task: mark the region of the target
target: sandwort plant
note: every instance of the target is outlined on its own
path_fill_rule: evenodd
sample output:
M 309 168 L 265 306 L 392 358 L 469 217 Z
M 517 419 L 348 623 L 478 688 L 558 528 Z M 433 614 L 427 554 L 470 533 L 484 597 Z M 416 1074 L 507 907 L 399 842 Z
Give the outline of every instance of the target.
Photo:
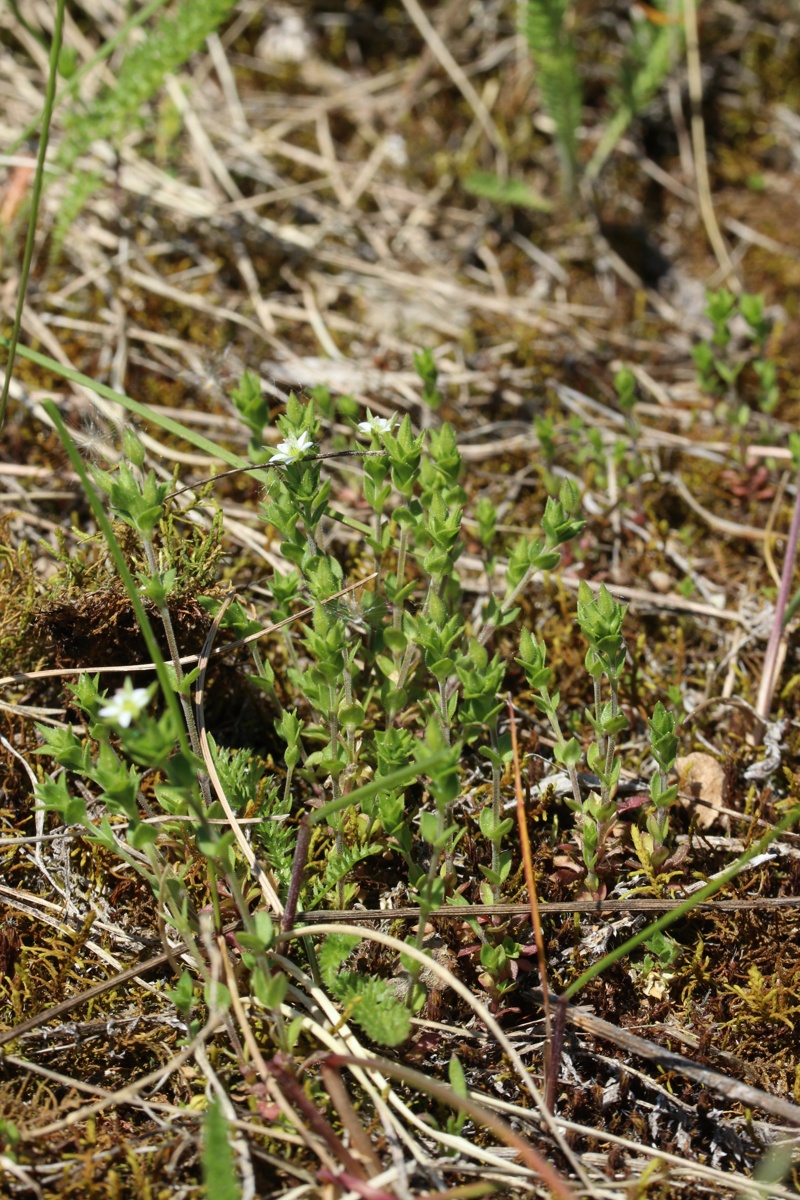
M 561 548 L 582 530 L 577 490 L 568 482 L 546 502 L 539 535 L 525 533 L 507 547 L 499 543 L 497 510 L 487 496 L 469 513 L 456 439 L 450 426 L 417 433 L 408 418 L 366 416 L 353 430 L 369 446 L 343 460 L 350 492 L 361 490 L 367 522 L 337 509 L 321 444 L 323 427 L 314 403 L 290 397 L 278 422 L 279 444 L 271 451 L 263 441 L 268 413 L 255 378 L 244 378 L 232 399 L 250 431 L 249 458 L 235 468 L 255 473 L 264 486 L 263 518 L 276 534 L 286 569 L 272 579 L 273 616 L 286 621 L 273 659 L 254 650 L 251 684 L 267 692 L 285 750 L 282 786 L 248 751 L 218 747 L 203 731 L 194 670 L 184 671 L 169 604 L 181 581 L 165 540 L 172 489 L 146 470 L 140 441 L 128 433 L 119 467 L 90 477 L 53 405 L 52 414 L 139 618 L 159 681 L 137 688 L 130 679 L 111 697 L 86 675 L 73 689 L 74 705 L 84 713 L 85 730 L 41 728 L 42 750 L 58 767 L 37 789 L 37 802 L 141 876 L 152 890 L 167 954 L 173 929 L 196 966 L 190 973 L 174 962 L 178 980 L 170 995 L 186 1028 L 187 1044 L 203 1036 L 197 979 L 207 1012 L 223 1014 L 246 998 L 269 1029 L 278 1058 L 292 1054 L 305 1026 L 289 1003 L 299 976 L 335 999 L 341 1014 L 377 1043 L 401 1045 L 427 996 L 424 944 L 428 914 L 476 895 L 488 906 L 515 896 L 513 826 L 504 810 L 510 754 L 501 707 L 509 642 L 523 596 L 561 563 Z M 627 651 L 622 632 L 626 608 L 602 586 L 598 594 L 581 584 L 575 620 L 588 644 L 585 662 L 592 698 L 584 714 L 588 740 L 582 743 L 577 716 L 563 713 L 544 638 L 523 628 L 517 661 L 555 737 L 554 759 L 568 774 L 575 824 L 554 862 L 562 877 L 596 898 L 626 879 L 627 828 L 634 848 L 647 887 L 661 894 L 677 861 L 668 817 L 677 792 L 668 779 L 679 746 L 674 716 L 658 703 L 649 724 L 653 770 L 632 822 L 619 820 L 620 736 L 628 724 L 620 697 Z M 395 894 L 417 905 L 420 919 L 399 960 L 404 974 L 390 980 L 358 970 L 350 960 L 359 940 L 350 930 L 328 936 L 316 947 L 298 931 L 297 952 L 305 969 L 282 955 L 298 909 L 351 905 L 359 890 L 359 864 L 371 857 L 380 873 L 387 861 L 403 865 Z M 476 937 L 478 979 L 498 1013 L 517 982 L 524 948 L 501 919 L 482 923 L 464 913 Z M 485 558 L 487 596 L 480 610 L 467 619 L 460 562 L 464 529 L 475 530 Z M 243 602 L 207 598 L 216 624 L 253 641 L 264 630 Z M 653 940 L 674 918 L 671 913 L 579 977 L 561 999 L 566 1002 L 599 971 L 647 940 L 652 953 L 666 953 Z M 243 973 L 223 978 L 214 939 L 234 938 Z M 465 800 L 465 767 L 487 762 L 478 812 Z M 469 870 L 460 845 L 469 831 L 477 846 L 480 883 Z M 346 607 L 340 597 L 347 576 L 363 572 L 373 569 Z M 262 861 L 270 871 L 272 916 L 257 898 Z M 336 525 L 353 532 L 345 553 L 328 552 Z M 113 522 L 133 530 L 139 545 L 122 553 Z M 256 821 L 251 844 L 243 841 L 236 813 Z M 163 658 L 148 615 L 160 619 L 168 655 Z
M 468 829 L 460 772 L 468 755 L 488 764 L 487 801 L 477 813 L 477 831 L 486 849 L 478 895 L 488 905 L 503 899 L 514 865 L 510 818 L 503 811 L 503 784 L 511 746 L 500 721 L 506 662 L 492 644 L 519 617 L 519 596 L 559 565 L 562 547 L 582 530 L 577 489 L 568 481 L 545 503 L 541 536 L 523 535 L 510 548 L 500 588 L 494 568 L 497 515 L 491 500 L 482 496 L 474 521 L 486 553 L 489 593 L 477 622 L 467 622 L 459 571 L 466 496 L 460 482 L 462 463 L 450 425 L 417 434 L 408 418 L 366 416 L 353 430 L 370 448 L 353 458 L 352 485 L 360 488 L 371 516 L 367 525 L 335 510 L 320 448 L 322 425 L 314 403 L 291 396 L 278 420 L 279 444 L 271 450 L 263 442 L 269 413 L 255 376 L 247 372 L 231 398 L 250 435 L 248 456 L 265 475 L 264 519 L 277 533 L 287 572 L 273 576 L 274 616 L 285 623 L 299 602 L 309 602 L 307 619 L 281 629 L 286 658 L 280 679 L 252 640 L 253 684 L 267 692 L 278 713 L 274 728 L 285 744 L 283 788 L 253 765 L 247 754 L 210 745 L 216 772 L 237 811 L 261 818 L 254 840 L 281 894 L 308 911 L 329 901 L 345 909 L 358 893 L 354 872 L 362 860 L 393 854 L 405 865 L 404 890 L 421 908 L 414 946 L 422 946 L 426 914 L 447 903 L 464 903 L 463 891 L 476 882 L 464 877 L 458 845 Z M 224 814 L 212 791 L 191 697 L 196 672 L 184 674 L 168 605 L 178 574 L 157 544 L 171 486 L 144 472 L 144 450 L 134 433 L 125 433 L 123 460 L 114 472 L 92 472 L 114 518 L 135 531 L 142 549 L 136 596 L 150 603 L 162 622 L 169 655 L 164 667 L 171 701 L 159 718 L 148 712 L 153 689 L 126 687 L 110 700 L 85 676 L 75 688 L 75 702 L 87 716 L 89 740 L 43 728 L 44 751 L 95 786 L 103 815 L 99 825 L 60 774 L 40 788 L 39 802 L 77 824 L 144 876 L 159 900 L 161 914 L 198 953 L 199 920 L 186 879 L 193 856 L 181 864 L 175 851 L 178 842 L 204 865 L 215 928 L 224 926 L 221 896 L 242 921 L 256 998 L 274 1000 L 274 975 L 267 962 L 271 930 L 255 923 L 233 832 L 216 824 Z M 588 792 L 577 770 L 585 752 L 578 737 L 565 737 L 544 641 L 523 629 L 517 659 L 556 738 L 554 757 L 570 777 L 576 853 L 559 861 L 596 896 L 619 869 L 616 792 L 622 763 L 616 745 L 627 722 L 618 697 L 626 649 L 621 630 L 626 609 L 602 587 L 598 596 L 582 583 L 576 619 L 590 647 L 585 658 L 594 698 L 585 715 L 593 736 L 584 755 L 593 783 Z M 668 813 L 677 791 L 666 782 L 677 748 L 673 717 L 659 704 L 650 723 L 655 763 L 648 808 L 634 834 L 637 854 L 652 883 L 671 852 Z M 358 1001 L 357 1018 L 392 1042 L 407 1028 L 396 1012 L 396 998 L 376 980 L 366 994 L 358 975 L 341 969 L 351 944 L 339 940 L 318 964 L 322 977 L 342 1002 Z M 326 552 L 334 521 L 346 521 L 371 554 L 374 574 L 347 610 L 336 603 L 346 578 L 343 558 Z M 520 947 L 504 932 L 474 924 L 484 981 L 497 1001 L 514 983 Z M 261 627 L 236 599 L 218 619 L 238 637 L 251 638 Z M 306 819 L 310 836 L 292 860 L 298 793 L 317 797 Z M 406 1007 L 417 1010 L 426 999 L 416 962 L 410 962 Z M 424 388 L 434 396 L 436 368 L 424 354 L 416 361 Z M 156 811 L 142 793 L 142 770 L 157 773 Z M 219 600 L 203 601 L 215 613 Z

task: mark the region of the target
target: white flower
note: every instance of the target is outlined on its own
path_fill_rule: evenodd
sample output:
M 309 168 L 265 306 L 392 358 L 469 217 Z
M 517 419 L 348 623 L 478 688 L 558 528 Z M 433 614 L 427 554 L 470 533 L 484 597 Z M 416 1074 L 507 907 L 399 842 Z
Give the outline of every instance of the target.
M 286 13 L 277 15 L 277 22 L 269 26 L 257 44 L 256 55 L 269 62 L 292 64 L 300 64 L 308 58 L 313 46 L 312 36 L 301 15 Z
M 367 420 L 360 422 L 357 427 L 358 431 L 365 435 L 378 437 L 382 434 L 391 432 L 397 419 L 397 414 L 393 414 L 388 418 L 373 415 L 369 409 L 367 411 Z
M 387 136 L 384 140 L 383 146 L 386 159 L 393 165 L 399 168 L 407 167 L 409 160 L 406 141 L 401 135 L 394 133 Z
M 274 463 L 291 463 L 296 462 L 303 458 L 308 451 L 314 448 L 313 440 L 307 430 L 298 434 L 289 434 L 287 438 L 278 445 L 276 450 L 269 462 Z
M 150 688 L 134 688 L 130 678 L 126 678 L 123 688 L 118 690 L 109 703 L 99 710 L 99 716 L 104 719 L 115 723 L 124 728 L 129 727 L 134 719 L 138 717 L 149 702 L 150 696 Z

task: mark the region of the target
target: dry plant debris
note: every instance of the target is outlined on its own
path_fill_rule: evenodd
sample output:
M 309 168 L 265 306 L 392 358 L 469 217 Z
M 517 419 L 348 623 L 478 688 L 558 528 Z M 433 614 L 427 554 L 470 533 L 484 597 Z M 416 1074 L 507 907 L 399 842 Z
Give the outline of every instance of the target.
M 556 1078 L 551 1060 L 558 999 L 595 963 L 744 855 L 798 804 L 800 729 L 797 623 L 792 613 L 766 656 L 797 495 L 800 332 L 800 28 L 790 0 L 530 4 L 570 38 L 582 90 L 573 191 L 566 190 L 545 66 L 527 47 L 512 0 L 380 3 L 197 0 L 198 48 L 179 58 L 191 7 L 76 0 L 66 8 L 58 95 L 6 419 L 0 434 L 0 907 L 0 1192 L 41 1198 L 350 1197 L 788 1197 L 799 1194 L 800 842 L 791 826 L 710 899 L 587 982 L 567 1011 Z M 251 996 L 233 895 L 215 892 L 178 814 L 159 836 L 196 916 L 193 947 L 166 926 L 164 898 L 84 828 L 36 808 L 32 791 L 55 772 L 40 731 L 90 728 L 70 686 L 85 671 L 109 691 L 153 682 L 152 658 L 93 511 L 45 404 L 53 398 L 84 459 L 109 472 L 120 459 L 123 427 L 138 428 L 146 468 L 174 499 L 156 530 L 156 548 L 179 581 L 166 606 L 187 671 L 202 660 L 201 733 L 206 768 L 216 769 L 211 744 L 249 751 L 260 798 L 287 778 L 277 716 L 291 701 L 292 648 L 274 621 L 282 539 L 263 521 L 264 478 L 239 469 L 249 438 L 230 397 L 247 369 L 259 376 L 273 450 L 289 392 L 316 397 L 325 417 L 322 469 L 337 514 L 324 536 L 349 585 L 374 570 L 362 531 L 369 520 L 352 421 L 409 414 L 415 433 L 456 432 L 465 510 L 458 568 L 464 617 L 476 630 L 514 552 L 566 479 L 579 495 L 584 530 L 562 546 L 557 568 L 521 593 L 515 625 L 498 625 L 488 648 L 507 664 L 521 781 L 502 763 L 503 816 L 523 807 L 531 854 L 509 833 L 510 869 L 492 898 L 484 813 L 491 793 L 487 760 L 465 746 L 454 817 L 465 831 L 442 879 L 471 907 L 432 910 L 423 922 L 395 840 L 354 861 L 340 889 L 325 886 L 270 947 L 272 969 L 289 983 L 272 1010 Z M 618 703 L 627 720 L 606 873 L 588 896 L 552 731 L 518 662 L 520 625 L 544 639 L 567 734 L 587 741 L 592 690 L 574 610 L 581 579 L 629 604 Z M 1 12 L 0 302 L 4 347 L 14 324 L 56 5 L 6 5 Z M 652 764 L 648 725 L 658 700 L 677 712 L 680 756 L 667 859 L 640 839 Z M 336 978 L 390 979 L 395 997 L 426 996 L 398 1046 L 378 1046 L 336 991 Z M 674 26 L 674 54 L 595 174 L 592 156 L 614 119 L 635 49 Z M 231 646 L 202 595 L 223 603 L 230 583 L 268 634 L 259 644 L 275 675 L 272 691 L 252 686 L 248 646 Z M 284 850 L 278 836 L 247 901 L 276 917 L 296 903 L 269 873 Z M 233 826 L 242 864 L 252 862 L 258 806 L 233 811 L 222 771 L 220 829 Z M 294 835 L 324 797 L 290 768 L 290 802 L 275 823 Z M 308 878 L 322 881 L 337 831 L 321 821 L 309 836 Z M 361 588 L 342 595 L 333 623 L 370 632 Z M 162 774 L 144 770 L 137 805 L 156 828 Z M 146 572 L 148 558 L 129 527 L 114 525 L 130 570 Z M 488 564 L 476 506 L 491 501 L 500 548 Z M 211 985 L 187 1004 L 180 973 L 199 958 Z M 101 821 L 97 787 L 77 779 L 75 795 Z M 328 930 L 355 934 L 324 969 Z M 102 58 L 95 54 L 138 16 L 146 18 Z M 164 11 L 185 21 L 153 40 Z M 540 989 L 536 921 L 551 1000 Z M 114 392 L 147 406 L 137 422 Z M 534 917 L 526 866 L 540 896 Z

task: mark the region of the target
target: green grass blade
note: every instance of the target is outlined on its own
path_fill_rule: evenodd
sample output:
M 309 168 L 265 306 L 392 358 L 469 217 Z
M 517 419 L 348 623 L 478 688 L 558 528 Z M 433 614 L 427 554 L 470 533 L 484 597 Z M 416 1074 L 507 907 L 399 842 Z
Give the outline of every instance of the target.
M 751 860 L 765 851 L 770 844 L 800 821 L 800 806 L 794 808 L 772 829 L 722 873 L 695 892 L 683 902 L 663 915 L 643 930 L 606 955 L 580 975 L 566 990 L 561 999 L 569 1001 L 589 983 L 614 963 L 627 956 L 633 950 L 657 933 L 666 929 L 719 891 L 737 875 Z
M 248 460 L 230 451 L 170 417 L 153 410 L 146 405 L 108 387 L 74 369 L 63 365 L 43 354 L 22 346 L 17 349 L 20 356 L 73 383 L 86 388 L 103 398 L 119 404 L 130 412 L 183 439 L 210 456 L 217 457 L 231 467 L 246 469 L 262 482 L 266 479 L 265 471 L 252 465 Z M 8 345 L 8 340 L 0 337 L 0 344 Z
M 43 402 L 43 407 L 53 421 L 72 465 L 82 484 L 98 525 L 106 540 L 110 553 L 127 593 L 146 644 L 168 707 L 174 718 L 182 753 L 189 755 L 190 751 L 183 715 L 175 692 L 171 684 L 169 673 L 151 623 L 146 612 L 135 581 L 126 561 L 101 498 L 90 479 L 86 468 L 54 402 L 48 399 Z
M 261 483 L 267 482 L 267 469 L 253 465 L 245 458 L 212 441 L 198 432 L 130 397 L 114 390 L 73 369 L 39 352 L 20 346 L 17 351 L 20 356 L 73 383 L 86 388 L 101 397 L 120 405 L 135 415 L 180 438 L 212 457 L 216 457 L 230 467 L 242 470 Z M 366 536 L 370 536 L 373 532 L 371 527 L 330 507 L 326 511 L 330 517 Z M 0 337 L 0 345 L 8 345 L 8 340 Z
M 27 234 L 20 279 L 14 323 L 8 350 L 5 379 L 0 400 L 0 429 L 4 425 L 13 370 L 21 328 L 22 316 L 33 253 L 37 218 L 43 187 L 46 158 L 58 76 L 58 63 L 61 50 L 65 8 L 65 0 L 57 0 L 57 4 L 50 55 L 48 76 L 42 113 L 42 129 L 33 184 Z
M 449 758 L 449 751 L 442 748 L 428 758 L 413 762 L 385 776 L 380 777 L 346 794 L 314 811 L 310 815 L 311 824 L 316 825 L 327 819 L 331 815 L 345 808 L 370 798 L 379 792 L 390 791 L 410 783 L 423 774 L 430 774 L 446 764 Z

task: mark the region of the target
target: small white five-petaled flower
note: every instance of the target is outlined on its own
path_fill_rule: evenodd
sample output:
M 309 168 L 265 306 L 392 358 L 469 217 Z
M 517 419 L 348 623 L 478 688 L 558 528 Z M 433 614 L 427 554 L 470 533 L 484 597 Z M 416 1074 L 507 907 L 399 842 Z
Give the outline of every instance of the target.
M 358 423 L 357 429 L 361 433 L 370 436 L 379 436 L 384 433 L 390 433 L 394 425 L 397 418 L 397 414 L 393 414 L 388 418 L 373 415 L 368 408 L 366 420 Z
M 99 716 L 104 719 L 115 723 L 123 728 L 129 727 L 134 719 L 138 717 L 149 702 L 150 692 L 148 688 L 134 688 L 130 678 L 126 678 L 123 688 L 116 691 L 110 702 L 99 710 Z
M 296 462 L 303 458 L 314 446 L 313 440 L 307 431 L 303 431 L 299 434 L 289 434 L 285 440 L 278 444 L 277 448 L 270 461 L 274 463 L 289 463 Z

